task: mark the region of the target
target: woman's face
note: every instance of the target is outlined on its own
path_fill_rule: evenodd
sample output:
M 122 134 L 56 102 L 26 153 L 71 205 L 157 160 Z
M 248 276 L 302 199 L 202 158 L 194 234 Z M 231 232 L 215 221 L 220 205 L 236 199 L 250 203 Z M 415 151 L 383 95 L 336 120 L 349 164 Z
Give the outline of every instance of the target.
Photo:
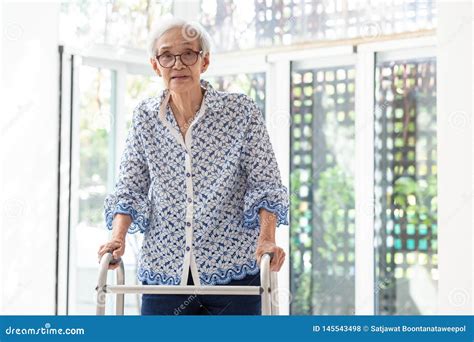
M 195 64 L 187 66 L 182 63 L 181 58 L 176 57 L 176 61 L 174 66 L 168 68 L 161 66 L 156 58 L 151 58 L 150 61 L 154 70 L 159 76 L 164 78 L 165 87 L 174 92 L 184 92 L 188 91 L 194 87 L 199 87 L 200 83 L 200 74 L 207 70 L 209 63 L 209 53 L 204 56 L 200 54 Z M 200 51 L 199 38 L 192 39 L 183 37 L 182 28 L 175 28 L 168 31 L 159 38 L 155 44 L 157 56 L 162 54 L 168 52 L 174 55 L 181 54 L 189 50 Z M 176 76 L 185 76 L 180 78 Z

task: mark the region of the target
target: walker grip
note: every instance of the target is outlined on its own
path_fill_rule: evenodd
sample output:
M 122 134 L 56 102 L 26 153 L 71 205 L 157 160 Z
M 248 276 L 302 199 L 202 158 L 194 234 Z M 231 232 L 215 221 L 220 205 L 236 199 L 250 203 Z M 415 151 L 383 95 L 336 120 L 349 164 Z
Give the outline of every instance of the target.
M 274 257 L 275 253 L 273 252 L 266 252 L 268 253 L 263 253 L 269 255 L 270 257 L 270 262 Z

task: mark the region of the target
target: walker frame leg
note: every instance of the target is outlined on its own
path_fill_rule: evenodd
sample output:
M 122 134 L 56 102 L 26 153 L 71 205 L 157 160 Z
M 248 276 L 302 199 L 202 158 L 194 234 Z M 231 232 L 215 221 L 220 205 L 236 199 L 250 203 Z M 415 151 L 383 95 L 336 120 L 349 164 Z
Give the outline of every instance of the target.
M 124 315 L 124 293 L 117 293 L 116 296 L 116 315 Z M 117 285 L 125 285 L 125 276 L 124 265 L 122 261 L 123 260 L 121 260 L 118 268 L 116 274 L 116 279 Z
M 278 310 L 277 306 L 276 297 L 274 294 L 277 287 L 276 273 L 270 271 L 270 263 L 273 253 L 265 253 L 262 257 L 260 266 L 261 286 L 261 295 L 262 311 L 262 315 L 274 315 L 278 314 Z
M 96 288 L 97 292 L 96 303 L 96 315 L 105 315 L 106 297 L 106 287 L 108 267 L 113 257 L 111 253 L 107 253 L 102 256 L 100 263 L 99 269 L 98 284 Z

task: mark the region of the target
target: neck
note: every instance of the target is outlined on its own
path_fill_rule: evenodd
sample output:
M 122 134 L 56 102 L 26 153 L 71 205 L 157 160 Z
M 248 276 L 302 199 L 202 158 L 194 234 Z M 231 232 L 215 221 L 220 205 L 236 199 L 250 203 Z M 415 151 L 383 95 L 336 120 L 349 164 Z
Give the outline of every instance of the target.
M 170 91 L 170 103 L 173 107 L 175 114 L 183 117 L 186 121 L 192 118 L 197 111 L 200 107 L 203 97 L 203 91 L 200 84 L 192 88 L 185 92 L 176 92 Z

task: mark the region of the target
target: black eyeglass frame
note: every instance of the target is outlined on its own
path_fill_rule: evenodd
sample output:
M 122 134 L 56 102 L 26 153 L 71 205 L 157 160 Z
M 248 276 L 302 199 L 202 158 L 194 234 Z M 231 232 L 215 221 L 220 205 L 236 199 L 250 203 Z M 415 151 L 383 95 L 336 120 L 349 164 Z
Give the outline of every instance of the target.
M 189 49 L 184 52 L 180 54 L 172 54 L 168 52 L 165 52 L 160 55 L 156 55 L 155 57 L 158 62 L 162 67 L 167 68 L 172 68 L 176 63 L 177 57 L 179 57 L 181 61 L 182 64 L 186 66 L 191 66 L 195 64 L 200 56 L 202 56 L 203 52 L 203 50 L 196 51 L 191 49 Z M 190 51 L 192 51 L 196 56 L 196 60 L 194 63 L 190 64 L 188 64 L 184 63 L 181 57 L 181 56 Z M 174 57 L 174 61 L 172 65 L 170 66 L 163 66 L 160 61 L 159 58 L 165 54 L 169 54 L 173 56 Z

